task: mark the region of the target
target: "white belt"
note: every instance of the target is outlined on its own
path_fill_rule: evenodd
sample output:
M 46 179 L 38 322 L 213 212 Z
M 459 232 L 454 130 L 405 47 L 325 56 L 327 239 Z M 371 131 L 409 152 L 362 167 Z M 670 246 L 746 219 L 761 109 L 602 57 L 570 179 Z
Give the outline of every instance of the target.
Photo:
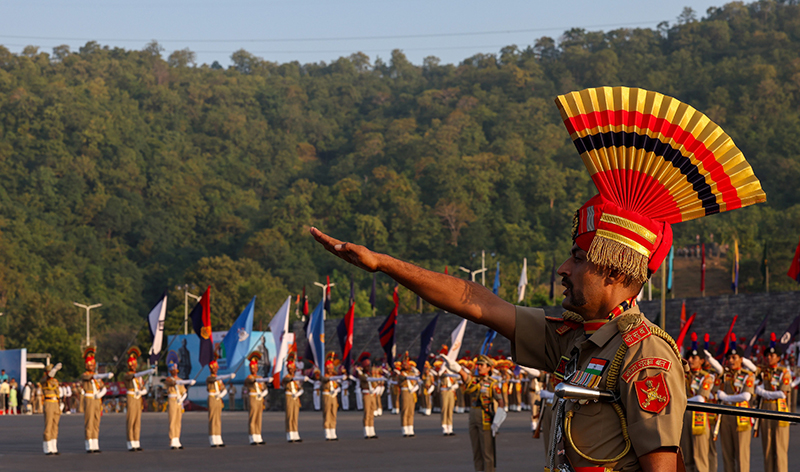
M 125 393 L 129 396 L 136 396 L 136 393 L 129 392 Z
M 337 394 L 333 392 L 323 391 L 322 394 L 324 395 L 331 396 L 331 395 L 335 395 Z
M 252 396 L 260 397 L 261 395 L 258 393 L 249 393 L 249 396 L 253 397 Z
M 180 397 L 176 394 L 168 394 L 168 398 L 174 398 L 176 399 Z

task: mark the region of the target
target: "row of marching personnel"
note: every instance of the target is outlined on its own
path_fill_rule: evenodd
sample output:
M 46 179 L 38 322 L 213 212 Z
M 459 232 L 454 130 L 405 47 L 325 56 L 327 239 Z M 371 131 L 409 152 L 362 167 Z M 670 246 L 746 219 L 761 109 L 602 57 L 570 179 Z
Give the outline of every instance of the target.
M 686 387 L 689 401 L 712 403 L 780 412 L 794 411 L 797 403 L 797 388 L 800 381 L 796 359 L 782 352 L 773 332 L 769 344 L 757 353 L 753 360 L 743 356 L 743 352 L 737 345 L 735 334 L 731 334 L 731 342 L 721 364 L 709 351 L 708 334 L 705 335 L 705 345 L 702 349 L 698 347 L 697 335 L 693 332 L 691 349 L 687 351 L 685 356 L 689 369 L 686 375 Z M 716 472 L 721 462 L 724 472 L 750 472 L 751 439 L 760 437 L 763 452 L 765 472 L 788 472 L 789 423 L 777 420 L 759 420 L 743 416 L 719 415 L 686 410 L 684 419 L 681 446 L 686 472 Z M 541 429 L 546 451 L 550 451 L 553 393 L 560 380 L 546 373 L 545 389 L 542 393 Z M 721 461 L 718 452 L 717 444 L 721 444 Z
M 447 346 L 443 346 L 438 357 L 431 355 L 421 367 L 406 354 L 390 365 L 383 359 L 373 363 L 369 353 L 362 353 L 349 373 L 334 353 L 328 353 L 322 372 L 314 366 L 304 368 L 303 362 L 291 352 L 287 360 L 286 375 L 281 382 L 285 404 L 287 442 L 299 442 L 298 417 L 304 388 L 311 387 L 315 409 L 322 411 L 325 440 L 337 441 L 336 423 L 340 392 L 349 385 L 354 386 L 357 408 L 363 411 L 364 438 L 369 439 L 377 438 L 373 418 L 383 414 L 384 404 L 391 413 L 400 415 L 402 437 L 414 437 L 414 412 L 426 415 L 441 414 L 442 435 L 453 436 L 453 413 L 469 413 L 482 402 L 490 404 L 488 410 L 518 411 L 528 410 L 537 413 L 541 386 L 538 371 L 521 367 L 500 355 L 493 358 L 482 356 L 492 366 L 486 376 L 496 394 L 480 400 L 480 392 L 469 391 L 468 381 L 452 371 L 455 366 L 478 372 L 477 359 L 467 356 L 452 362 L 451 369 L 446 364 Z M 103 398 L 107 392 L 106 383 L 114 373 L 96 373 L 95 348 L 89 347 L 84 351 L 85 371 L 81 377 L 85 423 L 85 445 L 87 453 L 99 453 L 100 422 L 103 410 Z M 145 377 L 155 373 L 155 369 L 138 370 L 139 348 L 133 347 L 126 353 L 128 369 L 121 377 L 126 390 L 127 449 L 131 451 L 142 451 L 140 440 L 142 401 L 148 395 Z M 249 440 L 252 445 L 264 444 L 261 434 L 262 413 L 272 380 L 258 375 L 261 353 L 256 350 L 248 356 L 250 373 L 244 382 L 249 413 Z M 178 363 L 168 362 L 169 376 L 164 380 L 167 396 L 170 448 L 180 450 L 181 420 L 190 387 L 197 382 L 180 378 Z M 57 454 L 58 425 L 62 407 L 59 402 L 65 391 L 55 377 L 60 367 L 59 363 L 47 371 L 43 379 L 45 425 L 43 449 L 47 455 Z M 217 361 L 209 363 L 210 374 L 205 381 L 208 398 L 209 443 L 213 447 L 223 447 L 221 413 L 228 390 L 224 383 L 233 378 L 234 374 L 218 375 Z M 532 414 L 534 430 L 538 415 Z

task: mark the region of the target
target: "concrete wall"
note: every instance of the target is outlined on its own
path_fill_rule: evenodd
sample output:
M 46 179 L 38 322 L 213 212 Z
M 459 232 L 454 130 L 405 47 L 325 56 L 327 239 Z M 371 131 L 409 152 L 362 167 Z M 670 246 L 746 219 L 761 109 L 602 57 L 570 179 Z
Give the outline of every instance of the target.
M 701 342 L 704 333 L 709 332 L 712 342 L 719 342 L 724 336 L 734 315 L 739 315 L 734 331 L 738 336 L 750 338 L 766 314 L 770 314 L 765 340 L 773 330 L 779 337 L 796 316 L 800 315 L 800 291 L 788 292 L 734 295 L 700 298 L 668 299 L 666 304 L 667 316 L 666 329 L 673 337 L 677 337 L 679 330 L 679 319 L 682 301 L 686 301 L 687 318 L 696 311 L 697 316 L 691 330 L 697 332 Z M 406 350 L 415 359 L 420 349 L 420 333 L 437 313 L 420 314 L 405 314 L 398 317 L 396 339 L 398 356 Z M 386 316 L 379 316 L 372 318 L 356 318 L 354 330 L 354 357 L 365 349 L 375 357 L 382 357 L 383 353 L 378 340 L 378 328 Z M 450 335 L 461 319 L 454 315 L 442 312 L 438 320 L 432 348 L 437 352 L 442 343 L 450 344 Z M 488 329 L 470 322 L 466 329 L 461 354 L 468 350 L 475 355 L 479 350 Z M 326 320 L 326 350 L 341 351 L 335 329 L 342 318 Z M 640 302 L 640 308 L 650 320 L 657 320 L 660 313 L 660 300 Z M 295 322 L 292 329 L 298 336 L 298 349 L 301 355 L 305 352 L 305 340 L 301 322 Z M 499 335 L 494 342 L 493 355 L 500 350 L 509 354 L 510 342 Z M 545 307 L 546 314 L 558 317 L 563 310 L 559 307 Z

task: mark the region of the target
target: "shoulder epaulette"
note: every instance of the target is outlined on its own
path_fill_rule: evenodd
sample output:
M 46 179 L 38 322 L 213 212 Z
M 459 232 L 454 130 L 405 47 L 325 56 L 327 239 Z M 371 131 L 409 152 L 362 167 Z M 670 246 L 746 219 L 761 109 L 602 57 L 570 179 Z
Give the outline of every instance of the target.
M 680 352 L 672 337 L 665 331 L 655 325 L 650 326 L 645 322 L 643 314 L 630 314 L 628 315 L 623 315 L 618 322 L 618 326 L 622 334 L 622 338 L 626 345 L 630 347 L 653 335 L 662 339 L 671 347 L 673 352 L 680 361 L 681 357 Z

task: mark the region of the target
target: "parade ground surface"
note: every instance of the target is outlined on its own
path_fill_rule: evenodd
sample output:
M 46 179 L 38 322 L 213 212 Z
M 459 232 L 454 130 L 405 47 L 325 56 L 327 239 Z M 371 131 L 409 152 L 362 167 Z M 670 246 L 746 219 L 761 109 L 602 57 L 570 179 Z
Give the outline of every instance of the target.
M 442 437 L 438 414 L 427 417 L 416 414 L 415 438 L 402 438 L 399 416 L 385 414 L 375 420 L 378 440 L 363 440 L 360 411 L 338 412 L 338 442 L 325 442 L 323 434 L 321 413 L 304 411 L 300 415 L 300 433 L 304 443 L 288 444 L 285 440 L 283 412 L 264 412 L 263 446 L 250 446 L 247 441 L 247 412 L 222 412 L 224 448 L 209 448 L 207 434 L 207 415 L 202 412 L 188 412 L 184 415 L 182 440 L 185 450 L 169 450 L 167 437 L 168 423 L 165 413 L 144 413 L 142 419 L 141 452 L 128 452 L 125 448 L 125 414 L 105 414 L 101 422 L 100 446 L 103 454 L 85 454 L 84 449 L 82 414 L 62 415 L 58 445 L 61 456 L 44 456 L 42 450 L 43 416 L 0 416 L 0 471 L 91 471 L 96 470 L 133 471 L 222 470 L 248 470 L 254 467 L 272 470 L 321 470 L 440 471 L 444 470 L 469 471 L 473 469 L 466 414 L 455 414 L 455 437 Z M 542 440 L 531 439 L 530 414 L 511 412 L 497 439 L 498 470 L 503 471 L 541 471 L 545 462 Z M 751 472 L 763 472 L 760 438 L 752 440 Z M 790 451 L 800 448 L 800 427 L 791 427 Z M 789 471 L 800 467 L 799 456 L 790 452 Z

